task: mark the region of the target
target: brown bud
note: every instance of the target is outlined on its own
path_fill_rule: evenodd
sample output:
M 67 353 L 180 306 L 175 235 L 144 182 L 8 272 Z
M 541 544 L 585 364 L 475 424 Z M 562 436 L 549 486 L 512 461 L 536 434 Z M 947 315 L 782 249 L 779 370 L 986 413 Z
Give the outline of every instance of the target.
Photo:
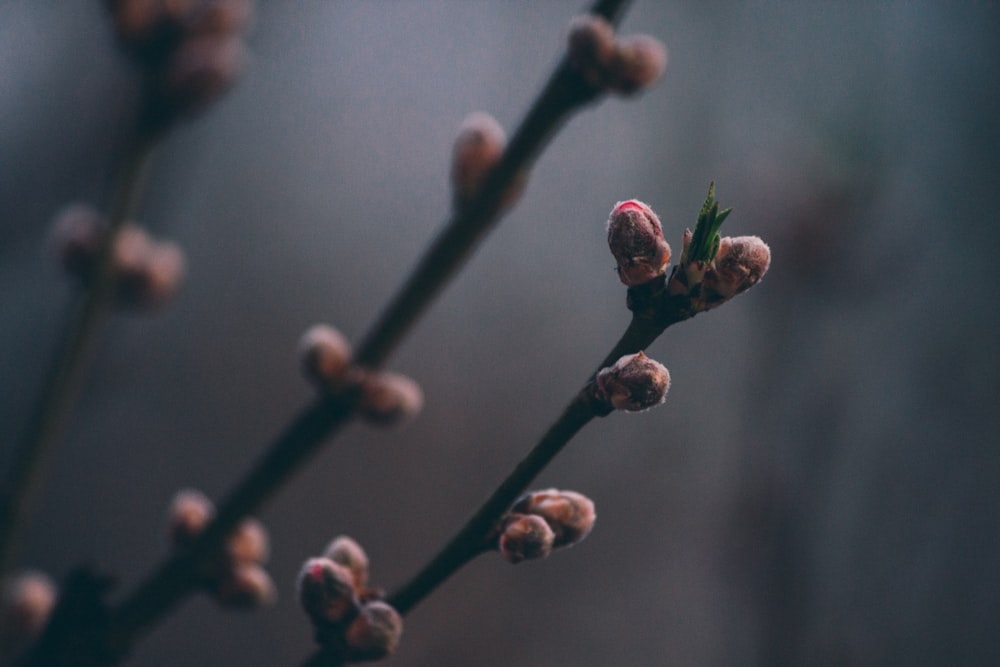
M 745 291 L 757 283 L 768 270 L 770 261 L 770 248 L 757 236 L 742 236 L 740 237 L 722 237 L 718 251 L 705 274 L 703 281 L 703 288 L 707 298 L 714 293 L 725 300 Z M 718 303 L 709 303 L 712 307 Z
M 616 50 L 613 27 L 603 17 L 588 14 L 572 18 L 568 35 L 568 56 L 570 61 L 587 81 L 595 88 L 602 89 L 607 86 L 608 69 Z
M 557 548 L 574 544 L 584 539 L 591 531 L 596 519 L 594 503 L 584 495 L 573 491 L 561 491 L 556 488 L 528 493 L 517 501 L 512 508 L 513 512 L 527 513 L 542 517 L 552 529 L 554 534 L 553 547 Z
M 298 590 L 299 602 L 307 614 L 316 622 L 323 621 L 333 623 L 339 623 L 357 612 L 359 603 L 354 586 L 354 578 L 347 568 L 327 558 L 311 558 L 304 564 L 298 578 Z
M 667 51 L 659 40 L 647 35 L 633 35 L 619 39 L 609 65 L 609 76 L 608 85 L 610 89 L 623 95 L 631 95 L 649 86 L 663 75 L 667 62 Z
M 159 92 L 164 106 L 159 111 L 165 119 L 196 113 L 203 110 L 226 92 L 238 77 L 246 61 L 246 52 L 242 39 L 237 36 L 222 34 L 208 34 L 188 38 L 182 42 L 167 62 L 160 84 Z
M 490 114 L 483 112 L 475 112 L 468 115 L 463 121 L 458 131 L 453 145 L 451 169 L 450 175 L 456 206 L 461 207 L 468 203 L 479 191 L 490 169 L 498 163 L 502 156 L 506 142 L 506 135 L 500 124 Z M 524 178 L 516 180 L 504 194 L 501 203 L 501 208 L 507 208 L 515 203 L 523 190 Z
M 182 548 L 190 545 L 203 530 L 214 515 L 214 507 L 211 501 L 202 493 L 193 489 L 184 489 L 176 493 L 171 502 L 168 512 L 168 540 L 172 546 Z
M 366 375 L 361 384 L 361 399 L 358 407 L 363 416 L 374 423 L 388 425 L 416 415 L 423 406 L 423 395 L 419 385 L 409 377 L 389 372 L 375 372 Z
M 57 589 L 51 578 L 43 573 L 34 571 L 26 571 L 5 579 L 2 591 L 2 603 L 0 625 L 3 631 L 0 643 L 17 649 L 26 645 L 38 637 L 47 623 L 57 599 Z
M 364 605 L 357 616 L 348 626 L 344 635 L 344 641 L 350 650 L 351 658 L 355 660 L 376 660 L 386 657 L 394 652 L 401 638 L 403 624 L 401 617 L 395 609 L 384 601 L 373 601 Z
M 628 411 L 642 411 L 664 402 L 670 383 L 669 371 L 661 364 L 651 359 L 641 352 L 621 357 L 613 366 L 604 368 L 596 376 L 597 395 L 616 409 Z
M 634 199 L 617 203 L 609 217 L 607 228 L 609 247 L 617 263 L 617 269 L 620 280 L 626 285 L 631 286 L 642 284 L 664 274 L 671 255 L 670 245 L 665 241 L 660 220 L 648 205 Z
M 498 545 L 501 553 L 505 559 L 514 564 L 527 559 L 535 559 L 547 557 L 551 552 L 554 544 L 555 534 L 544 518 L 531 514 L 511 514 L 500 536 Z
M 335 538 L 326 548 L 323 556 L 348 569 L 351 573 L 355 588 L 359 592 L 363 590 L 367 584 L 369 567 L 369 560 L 364 550 L 355 540 L 348 536 L 342 535 Z
M 351 347 L 346 337 L 333 327 L 323 324 L 315 324 L 302 335 L 299 346 L 300 362 L 303 374 L 319 388 L 331 388 L 341 383 L 348 377 L 351 367 Z
M 273 604 L 277 596 L 275 587 L 270 577 L 260 565 L 243 563 L 229 570 L 215 582 L 213 590 L 216 599 L 221 606 L 232 609 L 255 609 Z
M 261 564 L 266 562 L 269 556 L 269 537 L 266 529 L 260 521 L 255 518 L 246 518 L 240 522 L 226 540 L 225 553 L 231 563 L 235 565 L 254 564 Z

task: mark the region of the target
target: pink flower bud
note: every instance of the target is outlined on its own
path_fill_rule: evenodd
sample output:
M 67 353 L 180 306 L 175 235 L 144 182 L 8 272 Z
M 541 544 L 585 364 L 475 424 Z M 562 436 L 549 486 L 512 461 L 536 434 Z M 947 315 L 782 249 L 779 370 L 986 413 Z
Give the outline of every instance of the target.
M 213 590 L 214 595 L 218 603 L 225 608 L 234 609 L 256 609 L 273 604 L 277 596 L 275 587 L 270 577 L 260 565 L 243 563 L 228 571 L 216 581 Z
M 301 606 L 314 622 L 339 623 L 357 612 L 359 603 L 354 586 L 354 579 L 351 572 L 345 567 L 327 558 L 311 558 L 304 564 L 298 578 L 298 595 Z
M 253 564 L 261 564 L 267 561 L 269 554 L 269 537 L 266 529 L 260 521 L 251 517 L 240 522 L 226 540 L 225 553 L 231 563 L 236 565 Z
M 569 546 L 582 540 L 592 531 L 596 518 L 594 503 L 584 495 L 573 491 L 560 491 L 556 489 L 530 492 L 518 500 L 512 508 L 513 512 L 532 514 L 543 518 L 553 531 L 554 535 L 553 548 Z
M 345 381 L 350 374 L 351 366 L 351 347 L 346 337 L 333 327 L 323 324 L 315 324 L 302 335 L 299 346 L 300 361 L 303 374 L 319 388 L 332 388 Z
M 355 589 L 360 592 L 364 589 L 367 584 L 369 567 L 369 560 L 364 550 L 355 540 L 348 536 L 344 535 L 335 538 L 326 548 L 323 556 L 348 569 L 351 574 Z
M 620 280 L 626 285 L 631 286 L 642 284 L 664 274 L 671 255 L 670 245 L 665 241 L 660 220 L 649 206 L 637 200 L 628 200 L 616 204 L 609 217 L 607 229 L 609 247 L 617 263 L 617 269 Z
M 613 366 L 604 368 L 597 374 L 596 383 L 598 395 L 616 409 L 633 412 L 642 411 L 663 403 L 670 384 L 669 372 L 663 365 L 651 359 L 641 352 L 621 357 Z
M 384 601 L 373 601 L 364 605 L 357 616 L 349 625 L 344 634 L 344 641 L 350 650 L 350 655 L 353 660 L 376 660 L 386 657 L 394 652 L 400 640 L 403 626 L 402 618 L 394 608 Z
M 239 36 L 208 34 L 189 38 L 181 43 L 166 64 L 160 83 L 159 93 L 165 106 L 159 111 L 164 118 L 197 113 L 203 110 L 223 95 L 233 84 L 241 72 L 247 58 L 243 41 Z
M 648 35 L 634 35 L 619 39 L 609 66 L 609 77 L 608 85 L 610 89 L 623 95 L 631 95 L 649 86 L 661 77 L 666 69 L 667 59 L 667 51 L 660 41 Z
M 758 282 L 768 270 L 770 261 L 770 248 L 757 236 L 742 236 L 740 237 L 722 237 L 717 254 L 704 275 L 703 288 L 710 306 L 719 305 L 711 300 L 711 295 L 718 295 L 723 301 L 747 290 Z
M 389 372 L 376 372 L 367 375 L 362 381 L 359 408 L 361 414 L 371 422 L 387 425 L 415 416 L 423 406 L 423 394 L 418 384 L 406 376 Z
M 504 558 L 511 563 L 515 564 L 527 559 L 535 559 L 547 557 L 551 552 L 554 544 L 555 534 L 544 518 L 531 514 L 510 514 L 499 539 L 499 549 Z
M 168 512 L 168 539 L 171 545 L 178 548 L 188 547 L 204 529 L 214 515 L 214 505 L 205 495 L 195 489 L 185 489 L 177 492 L 171 502 Z
M 2 588 L 2 601 L 0 627 L 3 631 L 0 643 L 18 649 L 28 644 L 40 635 L 48 621 L 57 599 L 57 589 L 51 578 L 43 573 L 34 571 L 26 571 L 7 578 Z

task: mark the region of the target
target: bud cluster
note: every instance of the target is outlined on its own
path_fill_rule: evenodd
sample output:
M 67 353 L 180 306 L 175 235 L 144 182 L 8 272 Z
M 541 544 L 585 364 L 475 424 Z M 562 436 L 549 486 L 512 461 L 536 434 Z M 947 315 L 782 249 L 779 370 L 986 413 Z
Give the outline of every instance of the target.
M 616 270 L 622 283 L 630 287 L 646 283 L 664 274 L 671 256 L 670 246 L 665 240 L 660 219 L 648 205 L 634 199 L 617 203 L 611 212 L 607 224 L 608 244 L 617 264 Z
M 568 52 L 570 60 L 588 83 L 596 90 L 606 90 L 623 95 L 631 95 L 647 87 L 662 76 L 667 64 L 667 51 L 660 41 L 648 35 L 635 35 L 616 38 L 612 26 L 602 17 L 588 14 L 572 19 L 568 38 Z
M 623 356 L 611 366 L 603 368 L 597 373 L 592 388 L 593 396 L 610 411 L 614 409 L 632 412 L 643 411 L 663 403 L 670 386 L 670 374 L 666 367 L 641 352 Z
M 169 302 L 179 289 L 185 272 L 184 254 L 176 243 L 154 239 L 140 227 L 129 223 L 116 233 L 111 251 L 116 283 L 116 299 L 120 306 L 141 310 L 155 310 Z M 84 286 L 90 286 L 94 281 L 101 252 L 108 239 L 107 223 L 97 211 L 88 205 L 74 204 L 61 211 L 54 221 L 50 244 L 57 259 L 66 271 L 80 280 Z
M 151 88 L 153 122 L 164 126 L 177 117 L 198 112 L 219 98 L 232 84 L 238 76 L 247 57 L 243 37 L 254 15 L 253 0 L 107 0 L 116 34 L 122 46 L 145 67 Z
M 47 624 L 57 600 L 57 589 L 51 578 L 42 572 L 32 571 L 24 571 L 5 579 L 0 594 L 0 628 L 2 632 L 0 639 L 0 646 L 12 654 L 17 653 L 39 637 Z M 11 656 L 0 654 L 0 659 Z
M 326 548 L 322 556 L 308 559 L 304 564 L 298 576 L 298 595 L 300 604 L 313 623 L 317 642 L 326 648 L 343 654 L 350 661 L 381 659 L 393 653 L 399 642 L 402 631 L 402 618 L 394 608 L 382 600 L 382 591 L 368 587 L 369 560 L 362 547 L 349 536 L 338 536 Z
M 485 112 L 473 112 L 464 119 L 457 133 L 453 144 L 450 174 L 455 209 L 462 209 L 478 194 L 490 170 L 501 160 L 506 144 L 506 135 L 502 127 L 494 117 Z M 506 209 L 513 205 L 520 196 L 523 190 L 525 179 L 523 175 L 511 184 L 501 198 L 500 203 L 501 209 Z
M 770 263 L 770 250 L 768 245 L 757 236 L 723 237 L 719 239 L 716 253 L 711 260 L 688 259 L 693 233 L 686 229 L 683 238 L 684 249 L 681 262 L 668 284 L 668 292 L 673 295 L 685 295 L 690 298 L 692 312 L 699 312 L 716 307 L 757 284 L 767 271 Z
M 505 559 L 512 563 L 547 557 L 553 549 L 571 546 L 583 540 L 592 530 L 596 517 L 594 505 L 589 498 L 576 492 L 548 489 L 527 493 L 515 502 L 506 516 L 499 537 L 497 547 Z
M 315 324 L 302 335 L 299 347 L 300 363 L 304 376 L 322 392 L 346 394 L 357 393 L 359 397 L 357 407 L 360 414 L 372 423 L 390 425 L 415 416 L 423 406 L 423 394 L 418 384 L 406 376 L 392 372 L 369 370 L 353 362 L 351 346 L 346 337 L 333 327 L 325 324 Z
M 206 567 L 203 573 L 203 586 L 222 607 L 237 609 L 254 609 L 274 603 L 276 596 L 274 584 L 263 567 L 269 557 L 269 539 L 266 529 L 257 519 L 247 518 L 237 525 L 227 538 L 223 550 Z M 191 489 L 185 489 L 176 493 L 168 510 L 167 529 L 168 540 L 173 548 L 181 550 L 188 548 L 203 531 L 214 517 L 215 509 L 211 501 L 201 492 Z

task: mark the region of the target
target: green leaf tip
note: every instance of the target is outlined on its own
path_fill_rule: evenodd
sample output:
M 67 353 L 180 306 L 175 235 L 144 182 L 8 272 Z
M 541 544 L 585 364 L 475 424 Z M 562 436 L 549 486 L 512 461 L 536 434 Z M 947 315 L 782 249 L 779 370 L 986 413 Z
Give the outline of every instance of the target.
M 701 261 L 708 262 L 715 258 L 721 239 L 718 231 L 724 221 L 732 211 L 731 207 L 720 211 L 718 203 L 715 198 L 715 185 L 713 180 L 709 186 L 707 197 L 699 213 L 696 225 L 687 254 L 687 261 Z

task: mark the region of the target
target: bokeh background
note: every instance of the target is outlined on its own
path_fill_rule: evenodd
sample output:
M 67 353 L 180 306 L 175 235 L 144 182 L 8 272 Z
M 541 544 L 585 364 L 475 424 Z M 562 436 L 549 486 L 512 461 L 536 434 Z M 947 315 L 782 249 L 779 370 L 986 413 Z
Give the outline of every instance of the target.
M 395 665 L 994 664 L 1000 661 L 1000 431 L 996 203 L 1000 182 L 1000 6 L 995 2 L 640 2 L 628 14 L 622 29 L 656 34 L 670 49 L 669 71 L 659 86 L 635 100 L 609 99 L 574 118 L 536 165 L 527 193 L 389 363 L 422 382 L 428 405 L 416 422 L 388 432 L 353 425 L 265 509 L 281 601 L 261 614 L 220 613 L 207 598 L 192 599 L 138 646 L 130 665 L 295 665 L 313 650 L 309 625 L 295 603 L 293 582 L 300 563 L 338 533 L 350 533 L 369 549 L 375 582 L 392 590 L 420 567 L 524 454 L 624 329 L 629 315 L 604 242 L 604 219 L 617 200 L 638 196 L 659 211 L 676 251 L 713 178 L 722 203 L 736 208 L 725 226 L 730 234 L 759 234 L 772 245 L 773 267 L 761 285 L 723 308 L 671 329 L 648 351 L 673 372 L 667 405 L 642 415 L 613 415 L 584 430 L 538 482 L 589 494 L 600 517 L 589 539 L 570 551 L 514 567 L 489 555 L 474 562 L 409 615 Z M 466 112 L 484 109 L 512 129 L 559 58 L 568 22 L 582 2 L 259 2 L 251 65 L 236 90 L 205 116 L 175 132 L 158 153 L 141 218 L 152 231 L 182 243 L 189 261 L 188 281 L 176 303 L 157 318 L 115 317 L 35 512 L 21 560 L 58 576 L 85 561 L 119 576 L 119 594 L 132 588 L 164 555 L 162 513 L 175 489 L 192 485 L 218 498 L 311 395 L 297 371 L 296 339 L 314 321 L 331 322 L 355 339 L 362 335 L 447 216 L 449 142 Z M 69 200 L 107 205 L 110 178 L 135 107 L 136 74 L 114 45 L 100 2 L 45 3 L 3 0 L 0 17 L 0 461 L 5 466 L 25 424 L 74 292 L 44 251 L 49 220 Z

